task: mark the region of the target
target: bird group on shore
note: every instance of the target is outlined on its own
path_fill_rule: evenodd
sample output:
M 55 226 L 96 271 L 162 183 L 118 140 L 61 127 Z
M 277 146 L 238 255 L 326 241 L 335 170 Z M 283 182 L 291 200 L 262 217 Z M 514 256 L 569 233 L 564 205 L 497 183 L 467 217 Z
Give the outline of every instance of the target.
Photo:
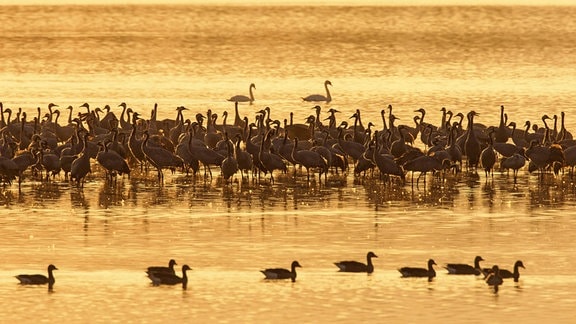
M 483 275 L 487 285 L 494 287 L 494 291 L 498 292 L 499 286 L 503 284 L 503 279 L 513 278 L 514 282 L 518 282 L 520 277 L 519 268 L 525 268 L 523 262 L 519 260 L 515 262 L 513 271 L 502 269 L 501 270 L 497 264 L 490 268 L 482 268 L 479 263 L 485 259 L 477 255 L 474 261 L 474 265 L 459 263 L 449 263 L 445 265 L 449 275 Z M 178 276 L 174 267 L 178 264 L 174 259 L 170 259 L 167 266 L 151 266 L 146 269 L 146 273 L 153 286 L 168 285 L 181 285 L 183 289 L 187 289 L 188 279 L 187 271 L 193 270 L 185 263 L 181 269 L 182 275 Z M 338 267 L 340 272 L 361 273 L 373 274 L 374 270 L 372 259 L 378 257 L 374 252 L 369 251 L 366 256 L 366 263 L 355 261 L 342 261 L 333 263 Z M 53 271 L 58 270 L 52 263 L 48 267 L 48 276 L 37 274 L 30 275 L 26 274 L 17 275 L 16 277 L 22 285 L 48 285 L 51 291 L 55 283 Z M 436 272 L 433 266 L 438 264 L 432 259 L 428 259 L 427 268 L 413 267 L 401 267 L 398 270 L 403 278 L 426 278 L 431 282 L 436 276 Z M 291 279 L 292 283 L 296 281 L 297 275 L 296 268 L 302 267 L 298 261 L 294 260 L 291 264 L 290 269 L 280 268 L 268 268 L 260 271 L 265 277 L 268 280 Z
M 483 170 L 488 181 L 495 169 L 512 170 L 515 183 L 519 171 L 526 166 L 529 172 L 557 173 L 576 167 L 576 141 L 564 126 L 565 116 L 563 111 L 559 117 L 542 116 L 543 128 L 527 120 L 524 128 L 521 132 L 500 106 L 500 124 L 491 126 L 476 123 L 475 118 L 480 114 L 473 110 L 464 115 L 442 108 L 440 124 L 428 123 L 425 108 L 415 110 L 414 125 L 398 124 L 391 105 L 381 110 L 382 126 L 379 130 L 371 120 L 365 125 L 359 108 L 348 118 L 338 122 L 338 110 L 331 107 L 323 117 L 320 105 L 313 106 L 315 113 L 308 116 L 303 124 L 295 122 L 293 113 L 275 120 L 271 107 L 258 110 L 253 119 L 240 114 L 238 104 L 246 99 L 237 96 L 233 97 L 235 117 L 229 124 L 227 110 L 220 115 L 211 110 L 195 113 L 194 118 L 186 118 L 187 107 L 182 106 L 175 108 L 175 118 L 158 119 L 158 104 L 153 108 L 148 119 L 125 103 L 118 104 L 121 111 L 118 117 L 109 106 L 92 109 L 88 103 L 81 104 L 79 113 L 70 105 L 67 123 L 59 123 L 60 113 L 56 104 L 50 103 L 45 113 L 40 107 L 32 121 L 20 108 L 16 114 L 0 102 L 0 177 L 5 185 L 17 180 L 19 186 L 25 177 L 47 182 L 64 172 L 64 177 L 81 188 L 96 164 L 105 174 L 106 181 L 112 182 L 124 175 L 129 176 L 135 168 L 145 173 L 150 167 L 156 170 L 159 184 L 164 183 L 164 170 L 195 176 L 203 169 L 204 179 L 213 177 L 212 168 L 219 168 L 225 183 L 231 183 L 239 174 L 240 181 L 269 179 L 274 183 L 274 174 L 293 172 L 294 176 L 303 175 L 305 168 L 306 181 L 327 181 L 328 174 L 346 173 L 352 168 L 355 176 L 381 179 L 391 184 L 404 182 L 409 172 L 414 183 L 414 173 L 419 174 L 416 183 L 430 173 L 440 177 L 466 170 Z M 330 102 L 329 80 L 325 84 L 327 96 L 314 95 L 302 99 L 306 101 L 322 100 Z

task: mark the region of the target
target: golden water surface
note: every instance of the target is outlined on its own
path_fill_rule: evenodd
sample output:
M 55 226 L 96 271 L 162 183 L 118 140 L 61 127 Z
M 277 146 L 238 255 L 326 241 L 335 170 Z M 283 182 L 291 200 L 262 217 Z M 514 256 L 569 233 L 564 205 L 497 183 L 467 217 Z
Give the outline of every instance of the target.
M 216 169 L 214 180 L 168 173 L 163 187 L 157 184 L 154 170 L 142 175 L 137 171 L 109 186 L 96 166 L 82 190 L 70 185 L 61 175 L 48 183 L 27 177 L 20 191 L 15 183 L 0 189 L 0 322 L 229 322 L 233 323 L 324 322 L 414 323 L 419 322 L 526 323 L 573 322 L 576 284 L 574 250 L 576 188 L 569 174 L 541 179 L 523 169 L 516 184 L 508 174 L 497 172 L 493 180 L 467 173 L 442 181 L 429 176 L 426 183 L 391 185 L 351 174 L 332 176 L 327 183 L 305 183 L 303 176 L 274 175 L 277 181 L 239 182 L 224 186 Z M 122 101 L 148 119 L 153 106 L 158 102 L 158 119 L 175 118 L 177 106 L 187 106 L 186 120 L 210 109 L 220 117 L 235 108 L 226 98 L 247 93 L 250 82 L 256 85 L 254 105 L 240 104 L 240 113 L 253 121 L 257 111 L 271 106 L 271 119 L 285 120 L 293 111 L 295 123 L 303 123 L 314 105 L 300 100 L 308 94 L 324 94 L 323 82 L 330 79 L 333 101 L 321 104 L 323 117 L 330 108 L 339 109 L 338 124 L 360 109 L 365 127 L 370 122 L 382 130 L 380 110 L 392 105 L 399 124 L 413 125 L 414 109 L 426 108 L 426 122 L 439 125 L 442 107 L 465 114 L 472 110 L 479 112 L 476 122 L 498 126 L 500 104 L 505 106 L 508 119 L 522 126 L 527 119 L 543 128 L 542 116 L 566 114 L 566 127 L 576 135 L 576 121 L 573 117 L 576 45 L 575 7 L 476 7 L 266 6 L 0 6 L 0 100 L 15 113 L 21 107 L 32 119 L 40 106 L 42 120 L 49 102 L 57 103 L 62 113 L 59 122 L 65 124 L 68 105 L 76 115 L 85 101 L 92 108 L 110 105 L 118 117 Z M 442 265 L 449 262 L 471 263 L 476 255 L 482 255 L 486 268 L 496 264 L 509 269 L 519 258 L 525 265 L 518 283 L 507 280 L 496 295 L 480 277 L 447 275 Z M 166 265 L 171 258 L 191 266 L 189 287 L 153 287 L 143 271 L 150 265 Z M 14 276 L 23 273 L 43 273 L 50 262 L 57 266 L 55 288 L 20 286 Z M 368 250 L 378 254 L 373 275 L 339 273 L 333 263 L 343 260 L 364 261 Z M 296 282 L 267 282 L 259 271 L 265 268 L 288 267 L 294 259 L 301 263 Z M 438 275 L 434 281 L 401 278 L 397 268 L 404 266 L 424 267 L 429 258 L 436 260 Z
M 326 184 L 306 184 L 303 177 L 280 176 L 276 184 L 243 182 L 225 186 L 217 180 L 207 181 L 175 175 L 162 187 L 157 186 L 153 172 L 148 178 L 138 174 L 109 187 L 95 174 L 82 191 L 62 181 L 26 184 L 20 193 L 14 188 L 4 189 L 2 198 L 5 204 L 0 222 L 3 232 L 0 242 L 3 264 L 0 270 L 0 300 L 11 311 L 2 317 L 7 321 L 37 321 L 39 313 L 47 321 L 141 321 L 160 322 L 168 320 L 233 322 L 322 321 L 348 322 L 351 318 L 360 321 L 416 322 L 450 316 L 453 320 L 476 322 L 503 322 L 512 317 L 517 321 L 538 322 L 553 317 L 558 323 L 572 319 L 573 291 L 575 284 L 572 234 L 576 227 L 572 212 L 576 193 L 568 176 L 539 183 L 537 176 L 522 176 L 516 186 L 507 174 L 496 174 L 494 180 L 464 176 L 443 181 L 429 177 L 426 184 L 393 186 L 374 181 L 359 181 L 350 176 L 339 178 L 335 176 Z M 518 283 L 507 280 L 496 295 L 479 277 L 447 275 L 441 266 L 447 262 L 471 263 L 475 255 L 483 255 L 485 267 L 497 264 L 510 269 L 518 258 L 526 264 Z M 181 287 L 152 287 L 144 272 L 148 265 L 165 265 L 170 258 L 192 267 L 188 289 L 183 291 Z M 58 267 L 55 288 L 20 286 L 12 276 L 22 273 L 43 273 L 50 262 Z M 367 250 L 378 254 L 373 275 L 339 273 L 332 263 L 346 259 L 364 261 Z M 296 282 L 266 282 L 259 270 L 270 267 L 288 267 L 293 259 L 302 263 Z M 401 278 L 396 269 L 402 266 L 424 266 L 428 258 L 436 259 L 438 276 L 434 281 Z

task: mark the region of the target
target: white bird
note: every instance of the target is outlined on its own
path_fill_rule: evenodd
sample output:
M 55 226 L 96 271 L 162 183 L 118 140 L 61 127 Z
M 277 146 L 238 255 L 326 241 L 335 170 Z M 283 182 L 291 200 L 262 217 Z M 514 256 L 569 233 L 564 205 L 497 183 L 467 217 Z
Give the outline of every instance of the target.
M 328 88 L 328 85 L 332 86 L 331 82 L 327 79 L 324 83 L 324 85 L 326 92 L 326 96 L 318 94 L 309 95 L 309 96 L 302 98 L 304 101 L 311 102 L 323 102 L 321 101 L 328 103 L 332 100 L 331 95 Z
M 251 83 L 249 87 L 249 97 L 244 95 L 237 95 L 233 96 L 228 99 L 227 100 L 231 102 L 249 102 L 251 105 L 255 99 L 254 100 L 253 90 L 251 89 L 256 89 L 255 84 L 253 83 Z

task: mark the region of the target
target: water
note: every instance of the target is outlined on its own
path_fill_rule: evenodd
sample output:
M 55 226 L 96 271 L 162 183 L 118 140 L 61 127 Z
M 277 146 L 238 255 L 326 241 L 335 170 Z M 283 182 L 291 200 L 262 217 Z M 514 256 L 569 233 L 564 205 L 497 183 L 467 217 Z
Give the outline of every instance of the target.
M 97 169 L 82 189 L 73 188 L 61 177 L 47 184 L 28 178 L 20 192 L 14 184 L 1 190 L 0 251 L 5 262 L 0 266 L 0 297 L 3 321 L 146 322 L 185 321 L 208 322 L 353 321 L 382 322 L 439 322 L 448 317 L 459 322 L 571 321 L 574 315 L 573 234 L 576 227 L 572 212 L 576 199 L 573 181 L 566 175 L 540 181 L 523 170 L 516 186 L 506 173 L 496 173 L 494 180 L 464 175 L 442 182 L 429 177 L 426 185 L 387 186 L 377 181 L 334 175 L 327 184 L 307 184 L 302 177 L 277 176 L 277 182 L 223 184 L 221 179 L 194 179 L 179 173 L 168 175 L 164 187 L 157 186 L 154 174 L 135 174 L 110 187 Z M 540 122 L 541 115 L 567 112 L 567 128 L 576 127 L 569 115 L 575 98 L 571 86 L 576 39 L 573 7 L 297 7 L 161 6 L 24 7 L 0 6 L 1 29 L 0 78 L 4 106 L 34 114 L 38 105 L 45 111 L 49 102 L 76 108 L 86 101 L 93 107 L 126 103 L 147 116 L 154 103 L 158 103 L 160 118 L 173 117 L 177 106 L 187 106 L 186 119 L 209 108 L 218 113 L 234 108 L 225 98 L 247 93 L 250 82 L 257 84 L 255 105 L 240 104 L 240 112 L 253 120 L 254 112 L 270 105 L 273 119 L 284 119 L 291 110 L 299 121 L 314 111 L 299 98 L 312 93 L 323 93 L 322 82 L 332 80 L 333 102 L 321 107 L 340 109 L 339 121 L 346 119 L 359 107 L 364 119 L 381 127 L 380 110 L 391 103 L 403 123 L 410 123 L 415 108 L 426 107 L 428 122 L 438 123 L 443 105 L 455 112 L 479 111 L 478 123 L 497 124 L 500 104 L 504 104 L 510 120 Z M 448 276 L 440 266 L 436 280 L 401 279 L 396 269 L 404 265 L 423 266 L 431 256 L 440 265 L 449 262 L 470 263 L 478 253 L 486 259 L 484 266 L 497 264 L 509 269 L 518 258 L 525 264 L 519 284 L 507 281 L 495 295 L 480 278 Z M 166 264 L 171 257 L 192 267 L 188 291 L 177 287 L 151 287 L 143 271 L 147 266 Z M 48 294 L 46 287 L 20 287 L 13 276 L 22 273 L 43 273 L 50 262 L 58 266 L 54 291 Z M 374 275 L 338 273 L 332 263 L 346 259 L 364 260 L 367 250 L 377 253 Z M 296 282 L 265 282 L 259 270 L 269 267 L 287 267 L 296 258 L 302 265 Z

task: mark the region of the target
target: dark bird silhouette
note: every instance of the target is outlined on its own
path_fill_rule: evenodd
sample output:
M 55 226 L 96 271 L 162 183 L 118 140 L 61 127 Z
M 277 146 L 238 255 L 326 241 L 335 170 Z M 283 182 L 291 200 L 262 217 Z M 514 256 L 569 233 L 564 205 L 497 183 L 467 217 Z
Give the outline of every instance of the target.
M 445 266 L 449 274 L 466 275 L 479 275 L 482 273 L 482 269 L 480 266 L 480 262 L 485 260 L 480 256 L 476 256 L 474 260 L 474 265 L 464 264 L 450 263 Z
M 322 155 L 315 151 L 309 150 L 298 150 L 298 140 L 297 136 L 294 140 L 294 145 L 292 148 L 291 156 L 294 161 L 302 166 L 306 167 L 307 177 L 307 181 L 310 181 L 310 169 L 315 168 L 319 169 L 319 180 L 322 174 L 326 174 L 328 170 L 328 166 L 326 161 Z
M 176 262 L 174 259 L 170 259 L 167 267 L 165 266 L 151 266 L 147 268 L 147 273 L 152 273 L 165 272 L 175 274 L 174 266 L 178 264 Z
M 287 171 L 287 167 L 283 159 L 278 155 L 271 153 L 270 150 L 265 148 L 267 142 L 269 142 L 272 134 L 270 130 L 262 141 L 260 145 L 260 149 L 258 155 L 258 159 L 260 162 L 264 172 L 269 172 L 271 177 L 271 182 L 274 182 L 273 172 L 276 170 L 280 170 L 286 173 Z
M 23 179 L 23 175 L 24 171 L 25 171 L 36 162 L 34 156 L 30 151 L 26 150 L 21 152 L 17 154 L 12 159 L 18 168 L 18 178 L 19 190 L 21 187 L 21 183 Z
M 470 111 L 467 116 L 468 120 L 468 127 L 466 136 L 464 144 L 464 153 L 467 158 L 467 164 L 468 168 L 477 168 L 480 158 L 481 150 L 481 145 L 478 139 L 474 130 L 474 117 L 478 114 L 474 111 Z
M 53 274 L 53 270 L 58 270 L 58 268 L 52 264 L 47 267 L 48 276 L 40 274 L 31 274 L 33 275 L 26 274 L 22 274 L 15 276 L 19 281 L 23 285 L 43 285 L 48 284 L 50 289 L 52 288 L 55 282 L 55 279 Z
M 497 143 L 505 143 L 507 142 L 509 137 L 510 137 L 510 133 L 508 128 L 506 124 L 506 119 L 504 111 L 504 107 L 505 106 L 501 105 L 500 118 L 500 122 L 498 128 L 495 129 L 495 137 L 494 142 Z
M 565 162 L 565 166 L 570 168 L 571 174 L 573 177 L 574 173 L 574 169 L 576 165 L 576 144 L 575 146 L 571 146 L 564 149 Z
M 90 157 L 87 153 L 87 147 L 86 143 L 89 135 L 87 132 L 82 138 L 82 144 L 83 142 L 82 150 L 79 156 L 75 159 L 72 162 L 70 170 L 70 179 L 75 180 L 78 187 L 83 186 L 83 181 L 87 174 L 92 172 L 91 171 Z
M 525 269 L 525 267 L 522 261 L 518 259 L 515 263 L 512 271 L 505 269 L 499 269 L 499 274 L 502 279 L 508 279 L 513 278 L 515 283 L 519 281 L 519 279 L 520 275 L 519 270 L 520 267 Z M 485 268 L 484 271 L 486 275 L 486 277 L 490 275 L 493 271 L 493 269 L 489 268 Z
M 205 145 L 206 144 L 198 145 L 193 144 L 189 146 L 192 153 L 204 167 L 204 175 L 205 177 L 208 173 L 212 179 L 212 173 L 209 165 L 221 166 L 225 156 L 219 153 Z
M 232 143 L 227 143 L 227 155 L 224 159 L 221 164 L 221 173 L 223 177 L 226 181 L 228 180 L 239 170 L 238 163 L 237 159 L 235 157 Z
M 270 269 L 261 270 L 261 272 L 265 275 L 265 279 L 291 279 L 292 283 L 296 281 L 297 274 L 296 271 L 296 267 L 301 267 L 301 265 L 297 262 L 299 261 L 293 261 L 291 265 L 291 270 L 286 269 L 282 268 L 268 268 Z
M 417 179 L 418 184 L 420 177 L 424 176 L 424 182 L 426 182 L 426 172 L 433 172 L 438 170 L 442 170 L 443 166 L 443 161 L 441 161 L 437 158 L 433 156 L 427 155 L 422 155 L 407 162 L 403 165 L 403 170 L 412 172 L 412 184 L 413 182 L 413 172 L 421 172 Z M 434 152 L 434 154 L 438 152 Z
M 183 110 L 188 110 L 185 106 L 180 106 L 176 108 L 177 112 L 177 116 L 175 120 L 175 125 L 168 131 L 170 142 L 173 143 L 178 143 L 178 139 L 183 132 L 184 131 L 184 127 L 185 121 L 183 115 Z M 189 123 L 189 120 L 186 121 Z
M 489 137 L 489 145 L 481 151 L 480 158 L 481 164 L 485 172 L 486 177 L 487 179 L 489 175 L 493 177 L 493 169 L 496 162 L 496 153 L 493 146 L 492 133 L 494 132 L 490 132 Z
M 46 172 L 46 180 L 49 180 L 51 174 L 54 178 L 61 170 L 60 163 L 60 159 L 54 152 L 47 148 L 46 142 L 42 139 L 42 148 L 39 152 L 39 160 L 37 164 L 41 166 Z
M 565 113 L 563 110 L 561 113 L 561 127 L 559 132 L 558 133 L 557 140 L 559 141 L 568 140 L 572 140 L 573 138 L 573 134 L 572 136 L 571 132 L 567 131 L 565 127 Z
M 188 281 L 187 272 L 189 270 L 193 270 L 187 265 L 182 265 L 182 278 L 173 273 L 167 272 L 147 272 L 148 276 L 154 286 L 165 285 L 173 285 L 182 284 L 182 288 L 186 290 Z
M 378 134 L 376 131 L 374 135 L 375 141 L 375 145 L 373 153 L 372 160 L 378 168 L 380 172 L 381 177 L 385 175 L 390 175 L 399 176 L 404 182 L 405 177 L 403 168 L 396 163 L 392 158 L 387 155 L 380 154 L 380 150 L 381 150 L 378 139 Z
M 494 292 L 497 293 L 499 289 L 499 286 L 503 284 L 503 280 L 500 274 L 499 266 L 495 265 L 494 265 L 491 270 L 492 270 L 491 273 L 486 276 L 485 281 L 489 286 L 493 286 L 494 288 Z
M 367 149 L 361 144 L 353 141 L 344 140 L 342 136 L 343 130 L 344 129 L 341 125 L 338 129 L 338 144 L 342 151 L 353 159 L 354 163 L 360 159 L 362 155 Z
M 535 166 L 539 170 L 544 173 L 546 167 L 547 167 L 550 160 L 550 146 L 541 145 L 537 142 L 533 140 L 530 144 L 529 148 L 526 150 L 525 155 Z
M 0 155 L 0 178 L 6 183 L 7 183 L 11 184 L 14 179 L 20 174 L 18 164 L 10 158 L 3 156 Z
M 119 121 L 121 129 L 124 131 L 128 132 L 131 128 L 130 118 L 129 114 L 133 112 L 131 108 L 127 108 L 127 103 L 123 102 L 118 106 L 123 108 L 122 109 L 122 110 Z M 126 115 L 126 118 L 123 117 Z M 72 110 L 71 113 L 69 114 L 72 114 Z
M 236 137 L 236 145 L 234 153 L 238 164 L 238 169 L 240 170 L 242 179 L 244 178 L 244 172 L 248 173 L 252 170 L 253 166 L 253 159 L 251 154 L 245 150 L 243 150 L 240 146 L 242 139 L 239 133 Z
M 494 150 L 500 155 L 504 157 L 509 157 L 516 153 L 520 153 L 522 148 L 512 143 L 493 143 Z
M 378 256 L 373 253 L 372 251 L 368 252 L 366 257 L 367 263 L 365 264 L 361 262 L 355 261 L 342 261 L 333 263 L 338 267 L 340 272 L 361 272 L 372 273 L 374 270 L 374 266 L 372 262 L 372 258 L 377 258 Z
M 140 164 L 141 171 L 146 163 L 146 157 L 142 149 L 142 144 L 143 140 L 137 137 L 137 126 L 136 122 L 139 114 L 136 112 L 134 112 L 133 115 L 132 129 L 128 141 L 128 145 L 129 149 L 136 161 Z
M 407 127 L 404 125 L 400 125 L 397 127 L 399 134 L 399 138 L 391 143 L 390 148 L 390 153 L 395 157 L 393 158 L 398 158 L 404 154 L 408 150 L 408 146 L 406 143 L 405 128 Z
M 181 139 L 175 149 L 175 154 L 182 159 L 185 167 L 187 175 L 191 168 L 194 176 L 199 171 L 200 165 L 198 160 L 196 156 L 192 153 L 191 149 L 191 145 L 193 138 L 192 134 L 189 132 L 182 136 L 181 135 Z
M 428 268 L 408 267 L 403 267 L 397 270 L 402 274 L 402 277 L 427 277 L 430 282 L 436 275 L 436 273 L 433 267 L 433 265 L 437 265 L 433 259 L 429 259 L 428 262 Z
M 515 153 L 515 154 L 508 158 L 503 158 L 500 164 L 500 166 L 504 169 L 512 169 L 513 171 L 514 183 L 516 183 L 517 179 L 517 175 L 519 170 L 524 167 L 526 162 L 526 158 L 523 154 Z
M 144 131 L 144 139 L 141 145 L 142 150 L 147 160 L 151 164 L 157 169 L 158 173 L 158 179 L 159 183 L 162 183 L 164 178 L 163 174 L 162 169 L 169 168 L 173 170 L 178 167 L 183 168 L 183 163 L 182 159 L 177 156 L 173 153 L 163 147 L 157 146 L 148 145 L 149 135 L 148 131 Z
M 119 174 L 121 175 L 126 174 L 130 175 L 130 169 L 125 159 L 119 154 L 115 151 L 111 150 L 108 150 L 107 146 L 101 142 L 97 143 L 101 149 L 96 158 L 97 162 L 106 170 L 107 176 L 107 181 L 112 181 L 115 174 Z

